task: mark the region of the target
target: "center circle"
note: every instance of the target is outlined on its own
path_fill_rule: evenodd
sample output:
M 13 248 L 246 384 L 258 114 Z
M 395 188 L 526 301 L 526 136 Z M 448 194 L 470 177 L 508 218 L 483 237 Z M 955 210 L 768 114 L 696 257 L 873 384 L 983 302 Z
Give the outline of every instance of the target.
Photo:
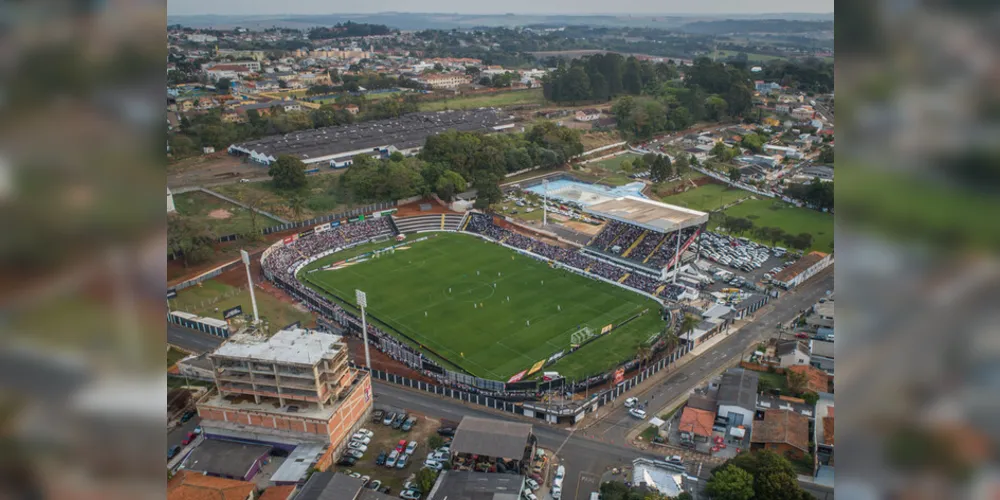
M 443 294 L 450 299 L 463 302 L 477 303 L 490 298 L 494 295 L 495 289 L 492 283 L 488 283 L 468 281 L 463 281 L 451 285 L 443 290 Z

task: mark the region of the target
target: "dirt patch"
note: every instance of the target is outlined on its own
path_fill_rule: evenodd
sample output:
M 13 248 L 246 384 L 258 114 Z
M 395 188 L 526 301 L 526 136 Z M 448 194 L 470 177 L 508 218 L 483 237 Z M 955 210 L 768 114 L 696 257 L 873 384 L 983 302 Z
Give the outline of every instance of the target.
M 575 221 L 568 221 L 563 223 L 563 225 L 575 231 L 580 233 L 589 235 L 593 235 L 597 234 L 600 230 L 602 226 L 596 225 Z
M 213 219 L 221 220 L 228 219 L 232 217 L 232 213 L 228 210 L 224 209 L 216 209 L 209 212 L 208 216 Z

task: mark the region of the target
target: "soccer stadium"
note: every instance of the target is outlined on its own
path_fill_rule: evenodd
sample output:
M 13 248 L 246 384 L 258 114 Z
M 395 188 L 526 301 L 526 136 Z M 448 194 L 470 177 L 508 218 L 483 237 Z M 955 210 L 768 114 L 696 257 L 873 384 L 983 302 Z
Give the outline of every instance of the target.
M 570 380 L 608 371 L 634 357 L 640 346 L 651 344 L 666 328 L 663 308 L 686 290 L 664 279 L 707 219 L 707 214 L 637 198 L 623 197 L 594 204 L 588 210 L 606 220 L 603 230 L 584 248 L 512 225 L 501 217 L 475 212 L 400 216 L 389 211 L 321 225 L 284 240 L 265 251 L 261 261 L 266 277 L 330 319 L 360 333 L 359 311 L 354 304 L 355 289 L 366 292 L 369 338 L 372 345 L 394 358 L 427 374 L 461 373 L 485 388 L 540 377 L 543 372 L 556 372 Z

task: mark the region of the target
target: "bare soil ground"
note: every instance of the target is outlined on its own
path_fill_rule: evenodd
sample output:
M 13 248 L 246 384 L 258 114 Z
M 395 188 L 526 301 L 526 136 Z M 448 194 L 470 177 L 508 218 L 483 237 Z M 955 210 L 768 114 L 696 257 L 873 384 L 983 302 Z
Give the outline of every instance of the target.
M 222 182 L 232 182 L 242 178 L 254 179 L 263 178 L 268 178 L 266 167 L 245 162 L 239 157 L 231 156 L 224 151 L 211 154 L 189 158 L 168 164 L 167 173 L 167 187 L 175 188 L 193 186 L 208 186 Z
M 602 226 L 594 225 L 576 221 L 566 221 L 561 224 L 575 231 L 580 233 L 589 235 L 593 235 L 597 234 L 600 230 Z

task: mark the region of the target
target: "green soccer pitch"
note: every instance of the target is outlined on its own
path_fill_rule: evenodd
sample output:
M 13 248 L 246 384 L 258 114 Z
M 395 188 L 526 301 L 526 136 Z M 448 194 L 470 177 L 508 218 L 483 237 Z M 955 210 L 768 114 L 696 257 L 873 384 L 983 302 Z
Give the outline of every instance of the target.
M 556 371 L 571 379 L 600 373 L 635 355 L 638 348 L 664 327 L 658 302 L 625 289 L 563 270 L 550 268 L 548 264 L 470 235 L 458 233 L 433 233 L 428 240 L 414 243 L 411 247 L 334 270 L 319 269 L 354 255 L 393 245 L 391 241 L 324 257 L 301 270 L 297 278 L 344 305 L 354 306 L 355 289 L 366 291 L 369 316 L 396 329 L 438 355 L 434 356 L 477 376 L 502 381 L 559 351 L 569 349 L 572 334 L 585 326 L 598 334 L 607 323 L 617 324 L 646 310 L 642 315 L 557 361 L 544 371 Z

